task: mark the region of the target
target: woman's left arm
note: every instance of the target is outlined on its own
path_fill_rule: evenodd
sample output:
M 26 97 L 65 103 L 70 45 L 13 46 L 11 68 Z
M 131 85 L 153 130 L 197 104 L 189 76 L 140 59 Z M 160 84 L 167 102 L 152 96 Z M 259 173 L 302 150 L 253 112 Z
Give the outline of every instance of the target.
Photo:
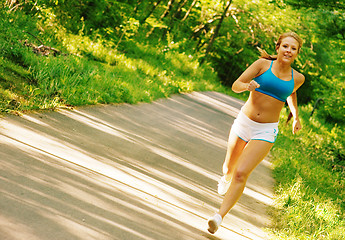
M 297 100 L 297 96 L 296 92 L 294 92 L 287 98 L 287 102 L 291 112 L 293 116 L 293 130 L 292 128 L 293 134 L 294 134 L 302 128 L 299 118 L 298 111 Z
M 296 72 L 297 73 L 295 79 L 295 88 L 293 93 L 287 98 L 287 102 L 294 119 L 293 124 L 293 134 L 294 134 L 300 130 L 301 130 L 302 126 L 299 119 L 298 107 L 297 100 L 297 94 L 296 92 L 299 87 L 304 83 L 305 79 L 304 75 L 301 74 Z

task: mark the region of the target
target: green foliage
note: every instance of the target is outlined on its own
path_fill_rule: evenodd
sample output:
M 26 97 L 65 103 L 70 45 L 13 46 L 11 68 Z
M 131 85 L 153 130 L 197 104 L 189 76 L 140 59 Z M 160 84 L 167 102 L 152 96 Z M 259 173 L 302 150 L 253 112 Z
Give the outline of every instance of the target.
M 275 219 L 275 228 L 272 230 L 279 239 L 342 239 L 345 237 L 344 233 L 345 213 L 345 193 L 344 189 L 345 181 L 345 162 L 344 139 L 340 136 L 344 136 L 344 130 L 338 126 L 332 126 L 313 117 L 308 117 L 312 106 L 304 107 L 301 113 L 303 128 L 298 135 L 292 135 L 290 124 L 280 123 L 280 135 L 272 152 L 274 160 L 274 176 L 277 182 L 277 190 L 276 208 L 273 212 Z
M 345 100 L 343 96 L 345 91 L 345 82 L 343 81 L 339 81 L 337 79 L 333 80 L 329 80 L 325 82 L 329 84 L 322 92 L 322 95 L 325 96 L 321 105 L 316 115 L 320 118 L 322 118 L 331 123 L 336 124 L 344 124 L 345 108 Z
M 32 35 L 27 33 L 32 33 L 37 34 L 38 32 L 35 27 L 34 23 L 29 16 L 16 13 L 8 14 L 2 9 L 0 12 L 0 29 L 3 29 L 0 33 L 0 112 L 7 112 L 30 109 L 35 109 L 35 105 L 34 102 L 39 102 L 43 99 L 36 95 L 39 91 L 35 85 L 34 80 L 30 78 L 30 68 L 24 62 L 25 55 L 27 55 L 29 51 L 24 45 L 24 41 L 28 39 L 32 39 Z
M 320 8 L 325 9 L 323 8 L 330 9 L 341 9 L 339 8 L 345 9 L 345 2 L 342 0 L 326 0 L 328 1 L 322 0 L 284 0 L 286 3 L 298 8 L 306 7 L 307 8 Z
M 271 4 L 267 1 L 254 2 L 250 1 L 240 1 L 234 3 L 229 16 L 224 23 L 220 36 L 216 41 L 212 55 L 212 61 L 219 76 L 226 85 L 231 85 L 244 70 L 253 62 L 258 59 L 259 55 L 258 47 L 267 51 L 272 54 L 275 54 L 275 41 L 281 33 L 293 30 L 298 31 L 297 26 L 301 23 L 299 18 L 290 19 L 291 8 L 280 9 L 277 5 Z M 283 21 L 288 18 L 292 21 Z M 300 67 L 297 64 L 297 69 Z M 280 24 L 274 24 L 278 22 Z
M 55 23 L 54 15 L 50 10 L 45 12 L 41 11 L 41 17 L 37 24 L 41 26 L 47 25 L 48 30 L 55 33 L 55 39 L 48 35 L 40 35 L 49 39 L 54 39 L 50 43 L 57 42 L 61 48 L 70 53 L 61 55 L 56 57 L 52 55 L 47 57 L 35 55 L 30 49 L 23 46 L 22 40 L 29 36 L 28 40 L 32 42 L 33 35 L 17 34 L 4 34 L 0 36 L 12 43 L 16 42 L 15 48 L 4 44 L 0 76 L 3 89 L 1 91 L 1 108 L 2 112 L 17 110 L 54 108 L 64 104 L 71 105 L 79 105 L 103 103 L 134 103 L 142 101 L 149 102 L 158 98 L 167 97 L 172 94 L 197 90 L 211 90 L 226 91 L 217 80 L 215 74 L 206 66 L 200 67 L 197 60 L 190 55 L 181 54 L 175 51 L 176 46 L 171 42 L 164 50 L 128 40 L 137 30 L 134 24 L 134 19 L 129 20 L 123 43 L 117 48 L 116 43 L 100 37 L 94 38 L 86 36 L 81 31 L 76 35 L 71 33 L 65 28 Z M 16 12 L 7 12 L 9 18 L 3 18 L 0 22 L 11 33 L 20 33 L 21 24 L 25 25 L 26 16 Z M 34 22 L 30 21 L 30 32 L 37 33 Z M 11 20 L 18 24 L 12 24 Z M 43 16 L 50 16 L 44 19 Z M 15 63 L 19 63 L 18 68 Z
M 32 22 L 29 17 L 25 15 L 15 14 L 7 15 L 4 11 L 0 11 L 0 19 L 1 17 L 0 26 L 1 31 L 0 34 L 0 48 L 1 56 L 12 60 L 16 62 L 20 63 L 22 52 L 26 50 L 23 45 L 25 39 L 29 38 L 28 32 L 38 33 L 35 30 L 35 26 Z

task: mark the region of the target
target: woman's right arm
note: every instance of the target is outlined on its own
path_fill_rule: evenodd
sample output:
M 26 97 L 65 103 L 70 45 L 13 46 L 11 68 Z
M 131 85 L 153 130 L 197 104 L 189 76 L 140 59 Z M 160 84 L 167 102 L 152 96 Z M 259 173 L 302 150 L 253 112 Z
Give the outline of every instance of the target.
M 262 68 L 262 66 L 268 61 L 264 59 L 259 59 L 256 61 L 245 70 L 238 79 L 234 82 L 232 86 L 232 90 L 237 93 L 240 93 L 246 91 L 253 91 L 260 86 L 256 81 L 252 80 L 254 78 L 259 75 L 260 75 Z

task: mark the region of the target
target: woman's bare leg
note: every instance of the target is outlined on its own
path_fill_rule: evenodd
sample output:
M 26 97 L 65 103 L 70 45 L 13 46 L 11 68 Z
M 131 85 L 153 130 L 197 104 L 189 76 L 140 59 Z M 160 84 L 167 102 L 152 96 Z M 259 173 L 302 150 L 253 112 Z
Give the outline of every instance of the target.
M 236 163 L 243 150 L 247 143 L 236 135 L 234 132 L 230 131 L 228 142 L 227 151 L 222 170 L 226 180 L 228 181 L 231 179 L 234 168 L 235 170 Z
M 239 157 L 237 161 L 236 167 L 233 173 L 233 176 L 231 184 L 224 198 L 220 208 L 219 213 L 223 219 L 225 215 L 226 215 L 239 199 L 243 192 L 248 178 L 251 173 L 255 168 L 264 158 L 268 153 L 274 144 L 269 142 L 258 140 L 252 140 L 246 145 Z

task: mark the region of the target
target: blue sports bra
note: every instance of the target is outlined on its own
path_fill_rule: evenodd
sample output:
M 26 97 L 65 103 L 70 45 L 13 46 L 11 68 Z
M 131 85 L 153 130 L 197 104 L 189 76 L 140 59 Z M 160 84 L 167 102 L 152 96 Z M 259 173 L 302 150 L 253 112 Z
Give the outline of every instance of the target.
M 288 96 L 292 94 L 294 87 L 293 69 L 292 72 L 292 79 L 288 81 L 286 81 L 282 80 L 274 75 L 271 69 L 273 64 L 272 60 L 270 67 L 267 71 L 255 78 L 254 79 L 259 85 L 260 83 L 260 87 L 255 90 L 256 91 L 260 92 L 275 98 L 279 100 L 280 101 L 285 102 Z

